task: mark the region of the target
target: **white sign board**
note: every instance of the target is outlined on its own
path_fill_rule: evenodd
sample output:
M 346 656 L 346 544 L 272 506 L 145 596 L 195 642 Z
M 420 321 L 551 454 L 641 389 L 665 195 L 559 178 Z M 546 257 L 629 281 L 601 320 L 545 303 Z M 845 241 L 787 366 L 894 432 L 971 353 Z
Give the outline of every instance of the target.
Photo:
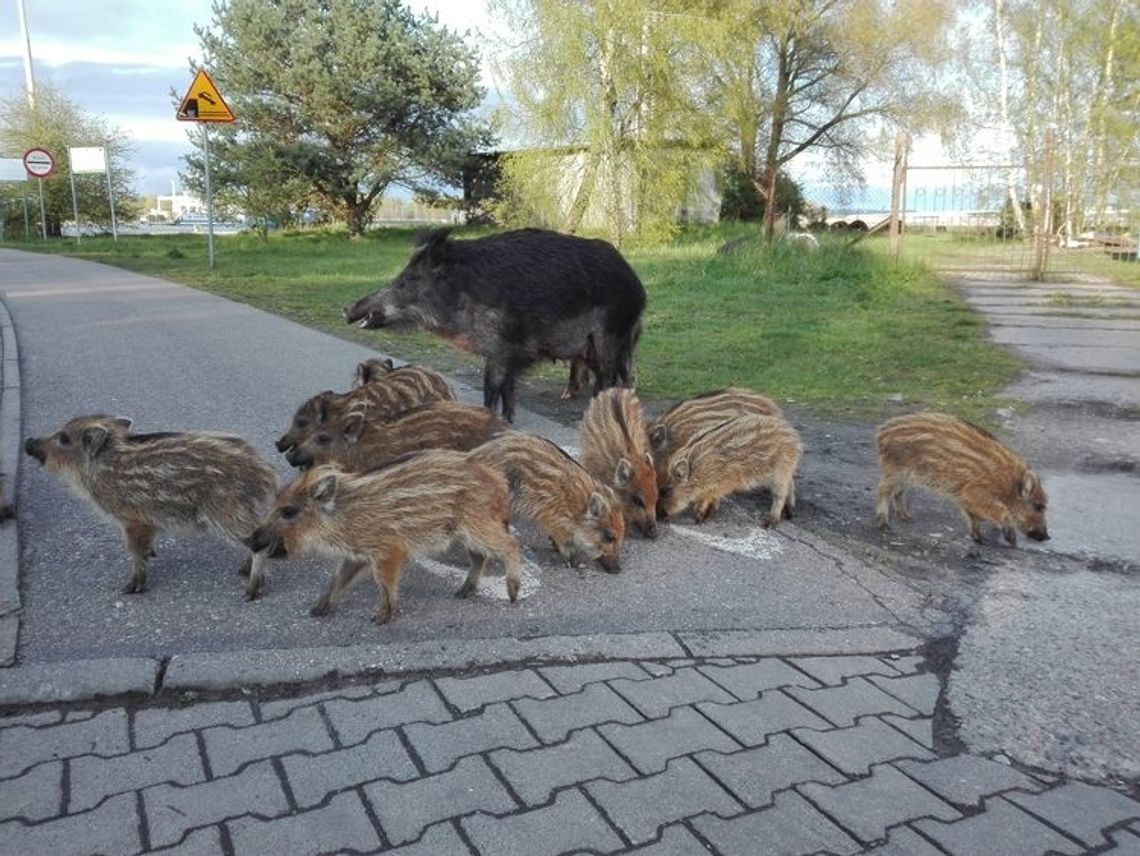
M 105 152 L 104 147 L 70 147 L 69 152 L 72 174 L 89 173 L 102 173 L 107 171 Z
M 22 158 L 0 158 L 0 181 L 23 181 L 27 179 L 27 175 Z

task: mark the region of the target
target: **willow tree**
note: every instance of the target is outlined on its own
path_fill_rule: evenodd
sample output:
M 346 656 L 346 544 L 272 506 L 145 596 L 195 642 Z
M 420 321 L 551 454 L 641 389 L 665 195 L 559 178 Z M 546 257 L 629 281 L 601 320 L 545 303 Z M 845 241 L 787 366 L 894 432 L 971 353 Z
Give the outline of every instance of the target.
M 867 153 L 869 135 L 887 125 L 919 131 L 950 112 L 950 100 L 939 84 L 939 70 L 946 62 L 953 5 L 947 0 L 722 0 L 703 35 L 709 59 L 708 100 L 731 140 L 738 170 L 752 177 L 765 203 L 764 231 L 770 239 L 778 207 L 776 177 L 793 161 L 810 151 L 852 177 L 859 177 L 858 163 Z
M 261 176 L 277 174 L 301 179 L 318 198 L 346 221 L 350 235 L 362 234 L 377 200 L 389 187 L 398 186 L 414 192 L 459 184 L 466 153 L 489 141 L 487 128 L 475 113 L 482 100 L 476 51 L 430 15 L 415 15 L 397 0 L 216 0 L 210 25 L 196 27 L 208 68 L 238 118 L 237 124 L 219 132 L 227 137 L 219 152 L 233 161 L 221 172 L 242 180 L 244 164 L 255 163 Z M 255 148 L 256 156 L 243 157 L 243 146 Z M 278 164 L 276 169 L 265 169 L 267 155 Z
M 705 17 L 667 3 L 647 3 L 642 0 L 491 0 L 491 9 L 504 18 L 515 42 L 500 64 L 510 84 L 511 98 L 506 123 L 516 151 L 504 159 L 502 188 L 521 220 L 539 220 L 572 231 L 601 225 L 616 244 L 631 236 L 660 237 L 673 231 L 677 213 L 693 190 L 699 173 L 713 164 L 716 150 L 691 80 L 701 57 L 695 43 Z
M 55 173 L 43 181 L 45 225 L 48 236 L 60 236 L 63 222 L 74 218 L 68 157 L 68 147 L 104 147 L 108 156 L 116 219 L 122 222 L 136 217 L 138 207 L 133 188 L 135 177 L 129 166 L 132 147 L 129 137 L 97 116 L 88 112 L 57 89 L 40 83 L 36 90 L 34 108 L 22 94 L 0 100 L 0 156 L 19 157 L 30 147 L 46 148 L 54 157 Z M 76 200 L 81 220 L 109 226 L 112 220 L 105 174 L 84 174 L 75 176 Z M 12 203 L 26 196 L 29 200 L 29 220 L 39 221 L 38 188 L 34 182 L 23 184 L 0 182 L 0 198 Z M 10 230 L 22 216 L 11 203 L 0 216 L 6 216 Z

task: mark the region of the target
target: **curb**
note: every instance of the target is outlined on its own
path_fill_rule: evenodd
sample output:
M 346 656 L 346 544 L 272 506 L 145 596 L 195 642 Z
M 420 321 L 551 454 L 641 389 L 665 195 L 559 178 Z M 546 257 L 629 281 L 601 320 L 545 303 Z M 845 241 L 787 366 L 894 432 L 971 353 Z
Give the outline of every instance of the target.
M 925 642 L 924 637 L 882 625 L 859 628 L 697 631 L 485 639 L 456 638 L 417 643 L 188 654 L 161 660 L 153 658 L 117 658 L 30 665 L 0 671 L 0 707 L 83 701 L 131 694 L 157 698 L 179 693 L 293 686 L 331 679 L 340 680 L 388 678 L 413 674 L 518 667 L 522 665 L 630 660 L 675 660 L 742 656 L 914 654 Z
M 0 292 L 0 380 L 0 475 L 0 509 L 7 505 L 14 509 L 20 447 L 21 425 L 19 360 L 14 326 L 4 301 L 4 294 Z M 20 619 L 19 566 L 19 544 L 17 524 L 15 518 L 0 522 L 0 667 L 11 666 L 15 661 Z

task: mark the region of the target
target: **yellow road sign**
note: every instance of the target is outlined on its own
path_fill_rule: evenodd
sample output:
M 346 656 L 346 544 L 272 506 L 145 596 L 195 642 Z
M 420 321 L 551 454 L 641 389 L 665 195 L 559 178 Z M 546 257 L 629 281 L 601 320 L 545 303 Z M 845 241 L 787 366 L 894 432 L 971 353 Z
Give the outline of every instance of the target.
M 175 117 L 181 121 L 228 123 L 235 122 L 235 117 L 209 75 L 204 69 L 199 69 L 189 89 L 180 104 Z

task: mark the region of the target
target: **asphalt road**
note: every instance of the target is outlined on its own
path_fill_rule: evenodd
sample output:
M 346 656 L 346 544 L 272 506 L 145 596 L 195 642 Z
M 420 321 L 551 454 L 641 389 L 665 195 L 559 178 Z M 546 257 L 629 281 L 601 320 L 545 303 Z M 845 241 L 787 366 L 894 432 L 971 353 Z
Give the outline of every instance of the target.
M 458 602 L 451 596 L 461 580 L 458 556 L 451 571 L 431 562 L 408 566 L 397 616 L 384 628 L 370 621 L 378 600 L 374 585 L 358 585 L 325 620 L 312 619 L 306 610 L 320 593 L 333 562 L 319 558 L 274 563 L 267 592 L 259 602 L 244 603 L 238 570 L 241 550 L 201 535 L 161 540 L 152 566 L 151 589 L 139 597 L 119 594 L 130 568 L 118 530 L 27 457 L 20 466 L 19 496 L 24 606 L 18 657 L 22 664 L 89 657 L 135 656 L 473 637 L 521 636 L 657 629 L 839 627 L 881 625 L 926 627 L 917 592 L 787 524 L 774 535 L 757 528 L 765 507 L 754 498 L 731 504 L 719 519 L 701 528 L 675 527 L 654 543 L 630 536 L 621 575 L 565 567 L 536 530 L 521 528 L 531 579 L 526 598 L 513 606 L 502 600 L 502 575 L 491 577 L 488 595 Z M 104 266 L 53 257 L 0 251 L 0 276 L 20 345 L 24 436 L 47 433 L 69 418 L 90 412 L 130 416 L 137 432 L 190 429 L 234 432 L 248 438 L 289 479 L 290 469 L 272 447 L 299 403 L 322 388 L 347 388 L 356 363 L 374 352 L 224 299 Z M 572 446 L 574 432 L 526 412 L 518 424 Z

